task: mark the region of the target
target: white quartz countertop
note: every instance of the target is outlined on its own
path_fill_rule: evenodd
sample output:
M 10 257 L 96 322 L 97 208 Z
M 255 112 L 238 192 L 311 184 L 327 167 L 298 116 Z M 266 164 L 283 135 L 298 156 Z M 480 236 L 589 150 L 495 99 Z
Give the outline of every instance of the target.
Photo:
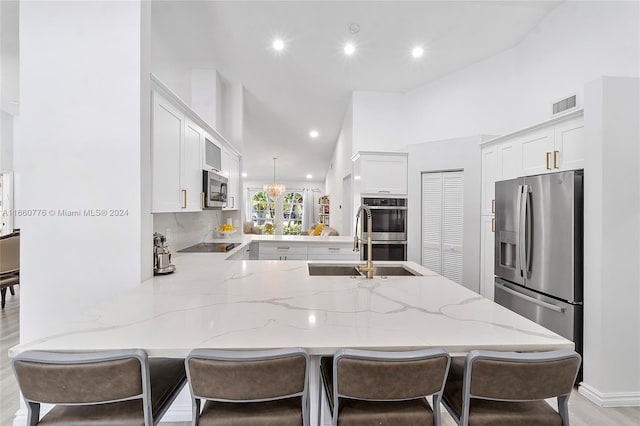
M 93 307 L 49 337 L 19 345 L 10 350 L 10 357 L 29 349 L 62 351 L 79 350 L 103 350 L 123 348 L 143 348 L 152 356 L 185 356 L 192 348 L 203 347 L 237 349 L 259 349 L 298 346 L 306 348 L 313 355 L 331 354 L 339 348 L 406 349 L 441 347 L 453 353 L 482 349 L 527 351 L 573 348 L 573 343 L 467 289 L 412 262 L 404 262 L 408 267 L 424 275 L 419 277 L 404 276 L 368 279 L 343 276 L 309 276 L 307 261 L 241 261 L 225 260 L 231 253 L 188 253 L 174 256 L 176 273 L 147 280 L 138 287 Z M 223 240 L 230 241 L 270 240 L 268 236 Z M 296 237 L 295 241 L 306 238 L 321 242 L 322 237 Z

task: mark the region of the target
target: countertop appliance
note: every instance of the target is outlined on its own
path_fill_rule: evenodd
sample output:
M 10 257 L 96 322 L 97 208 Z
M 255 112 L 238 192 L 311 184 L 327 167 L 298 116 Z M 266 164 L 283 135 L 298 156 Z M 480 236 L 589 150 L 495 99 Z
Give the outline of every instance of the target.
M 175 271 L 175 266 L 171 262 L 171 255 L 164 235 L 155 232 L 153 238 L 154 244 L 153 252 L 154 254 L 154 275 L 170 274 Z
M 212 171 L 203 170 L 203 202 L 202 208 L 209 209 L 219 209 L 227 206 L 228 179 L 224 176 Z
M 226 252 L 230 251 L 234 248 L 240 244 L 237 243 L 200 243 L 177 251 L 180 253 L 186 252 L 197 253 Z
M 582 353 L 583 306 L 583 170 L 524 177 L 495 183 L 495 302 L 575 342 L 577 352 Z
M 362 204 L 367 206 L 370 209 L 372 217 L 372 227 L 371 231 L 373 260 L 384 261 L 407 261 L 407 198 L 403 196 L 392 196 L 388 195 L 380 197 L 362 197 Z M 361 234 L 363 239 L 368 238 L 368 233 L 363 220 Z M 367 255 L 368 247 L 363 247 L 361 254 L 361 259 L 367 259 Z

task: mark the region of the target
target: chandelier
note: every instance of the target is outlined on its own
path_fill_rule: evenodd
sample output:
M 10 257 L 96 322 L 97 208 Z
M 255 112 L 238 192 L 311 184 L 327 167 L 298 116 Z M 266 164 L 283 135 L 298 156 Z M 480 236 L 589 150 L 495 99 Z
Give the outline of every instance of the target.
M 263 190 L 273 198 L 279 197 L 285 190 L 285 185 L 281 184 L 275 182 L 275 165 L 276 157 L 273 157 L 274 168 L 273 177 L 273 183 L 268 183 L 263 186 Z

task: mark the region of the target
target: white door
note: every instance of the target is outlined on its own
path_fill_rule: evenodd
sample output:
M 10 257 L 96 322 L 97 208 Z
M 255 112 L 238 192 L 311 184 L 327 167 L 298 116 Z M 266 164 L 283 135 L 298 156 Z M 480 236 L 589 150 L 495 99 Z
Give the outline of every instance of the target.
M 463 230 L 463 172 L 448 172 L 443 174 L 443 193 L 442 197 L 443 203 L 443 231 L 442 238 L 443 270 L 442 275 L 459 284 L 462 284 L 462 267 L 463 263 L 462 252 Z
M 463 256 L 463 171 L 450 172 L 426 173 L 422 174 L 422 265 L 458 283 L 462 284 Z
M 422 265 L 438 274 L 442 274 L 442 173 L 426 173 L 422 175 Z

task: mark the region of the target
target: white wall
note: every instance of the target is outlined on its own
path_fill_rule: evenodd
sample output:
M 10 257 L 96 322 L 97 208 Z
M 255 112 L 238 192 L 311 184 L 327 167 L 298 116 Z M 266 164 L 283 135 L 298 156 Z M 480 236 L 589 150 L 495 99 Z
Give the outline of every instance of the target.
M 602 75 L 640 76 L 640 27 L 638 23 L 640 2 L 608 2 L 566 2 L 553 9 L 525 39 L 513 48 L 495 56 L 437 80 L 407 94 L 408 143 L 451 138 L 467 134 L 504 134 L 550 118 L 552 101 L 577 92 L 581 101 L 584 83 Z
M 29 341 L 51 334 L 58 323 L 74 316 L 85 307 L 105 298 L 139 285 L 141 276 L 141 226 L 143 201 L 141 195 L 141 145 L 142 127 L 150 127 L 141 110 L 141 75 L 145 75 L 141 45 L 146 11 L 141 2 L 21 2 L 20 24 L 21 52 L 21 106 L 15 150 L 15 166 L 22 209 L 43 209 L 48 215 L 26 217 L 21 223 L 21 342 Z M 124 217 L 60 217 L 58 209 L 121 209 L 127 212 Z
M 405 127 L 405 94 L 388 92 L 375 92 L 355 91 L 353 95 L 353 104 L 352 111 L 353 119 L 352 128 L 353 138 L 351 156 L 360 151 L 395 151 L 404 150 L 406 143 L 404 133 Z
M 422 202 L 421 173 L 426 172 L 432 172 L 456 170 L 464 170 L 463 205 L 463 284 L 468 288 L 479 293 L 480 255 L 481 168 L 479 143 L 484 139 L 479 136 L 409 145 L 408 170 L 408 260 L 421 264 L 422 232 L 421 214 Z
M 19 84 L 19 1 L 0 1 L 0 109 L 12 115 L 17 115 L 19 112 L 19 101 L 20 97 Z
M 341 130 L 330 162 L 330 166 L 325 179 L 326 193 L 330 195 L 330 225 L 338 231 L 340 235 L 351 235 L 353 231 L 349 225 L 343 223 L 343 210 L 342 206 L 343 202 L 343 178 L 352 173 L 352 164 L 351 160 L 353 141 L 353 103 L 350 102 L 345 113 Z
M 590 82 L 585 89 L 585 127 L 586 149 L 585 154 L 584 237 L 584 380 L 580 391 L 601 405 L 620 405 L 625 402 L 640 405 L 640 292 L 638 284 L 640 269 L 640 178 L 638 157 L 640 149 L 640 80 L 606 77 Z
M 14 117 L 10 114 L 4 111 L 0 111 L 0 172 L 13 171 L 13 151 L 14 129 Z

